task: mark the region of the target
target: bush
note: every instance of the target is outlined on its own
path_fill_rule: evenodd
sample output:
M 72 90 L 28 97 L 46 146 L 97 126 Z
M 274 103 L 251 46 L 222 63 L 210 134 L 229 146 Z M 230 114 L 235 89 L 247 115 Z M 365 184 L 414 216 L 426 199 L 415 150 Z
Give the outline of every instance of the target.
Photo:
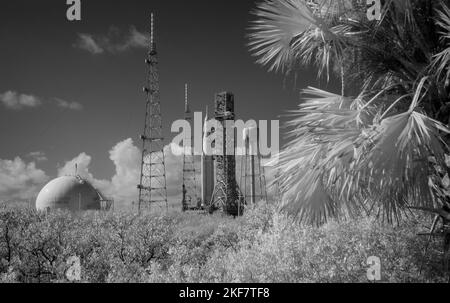
M 428 239 L 416 236 L 421 228 L 420 221 L 411 220 L 398 227 L 384 225 L 371 218 L 328 224 L 320 228 L 302 227 L 269 205 L 263 204 L 247 211 L 244 217 L 236 219 L 215 215 L 186 214 L 148 215 L 89 213 L 78 216 L 66 212 L 58 211 L 43 215 L 30 210 L 4 207 L 0 208 L 0 282 L 68 282 L 66 275 L 70 265 L 66 261 L 73 256 L 80 257 L 82 272 L 82 282 L 285 282 L 367 282 L 367 261 L 370 256 L 380 257 L 382 265 L 382 282 L 446 282 L 447 276 L 443 269 L 441 244 L 439 240 L 432 241 L 427 255 L 423 259 L 423 252 Z

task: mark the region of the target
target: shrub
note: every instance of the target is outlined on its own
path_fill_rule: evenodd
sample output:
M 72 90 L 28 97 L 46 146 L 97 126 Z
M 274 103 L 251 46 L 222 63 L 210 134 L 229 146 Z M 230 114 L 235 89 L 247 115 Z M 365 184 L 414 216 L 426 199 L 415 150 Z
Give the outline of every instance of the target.
M 367 259 L 371 256 L 379 257 L 382 262 L 382 282 L 446 282 L 447 276 L 443 268 L 441 242 L 437 239 L 431 241 L 427 256 L 423 254 L 428 239 L 416 236 L 421 231 L 423 218 L 407 221 L 397 227 L 382 224 L 371 218 L 362 218 L 356 221 L 332 222 L 320 228 L 304 227 L 279 212 L 271 205 L 262 204 L 248 210 L 243 218 L 234 219 L 218 215 L 182 214 L 173 213 L 165 215 L 149 214 L 145 215 L 88 213 L 79 216 L 60 211 L 44 215 L 30 210 L 0 207 L 0 282 L 67 282 L 68 259 L 74 255 L 80 258 L 82 270 L 82 282 L 261 282 L 367 282 Z

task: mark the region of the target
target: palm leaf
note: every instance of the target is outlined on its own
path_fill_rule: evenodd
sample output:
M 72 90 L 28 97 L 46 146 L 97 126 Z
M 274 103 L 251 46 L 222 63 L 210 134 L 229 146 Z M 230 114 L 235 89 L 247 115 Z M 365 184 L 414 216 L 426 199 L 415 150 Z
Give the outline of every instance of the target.
M 249 28 L 254 32 L 249 35 L 250 39 L 249 47 L 256 57 L 260 57 L 257 62 L 263 65 L 269 65 L 271 70 L 276 70 L 281 69 L 288 65 L 292 62 L 294 50 L 291 48 L 293 40 L 304 32 L 316 22 L 315 18 L 311 10 L 303 0 L 286 0 L 284 1 L 265 1 L 258 5 L 258 8 L 253 12 L 259 19 L 253 22 L 253 25 Z
M 439 33 L 441 41 L 445 44 L 446 48 L 437 54 L 433 56 L 433 60 L 431 64 L 431 70 L 436 72 L 437 79 L 445 80 L 450 78 L 450 68 L 449 70 L 450 62 L 450 10 L 447 6 L 443 4 L 439 10 L 436 10 L 437 13 L 436 22 L 440 29 Z M 444 73 L 446 78 L 442 79 Z
M 388 117 L 376 122 L 376 116 L 367 111 L 364 123 L 358 123 L 356 118 L 361 114 L 362 107 L 367 109 L 368 102 L 363 106 L 357 104 L 360 100 L 347 98 L 317 89 L 310 88 L 304 91 L 311 98 L 306 98 L 297 110 L 291 112 L 292 119 L 287 125 L 293 128 L 288 134 L 291 140 L 280 154 L 277 169 L 283 172 L 275 181 L 280 184 L 283 193 L 282 208 L 304 222 L 324 222 L 328 217 L 346 213 L 357 213 L 363 201 L 377 201 L 377 208 L 381 209 L 390 222 L 408 205 L 432 207 L 435 199 L 428 184 L 433 166 L 429 161 L 432 156 L 439 165 L 445 165 L 445 155 L 447 148 L 441 139 L 441 132 L 450 133 L 444 125 L 416 111 L 418 105 L 422 96 L 421 92 L 426 78 L 419 84 L 415 98 L 411 98 L 410 111 Z
M 296 117 L 287 124 L 294 129 L 289 134 L 293 139 L 279 155 L 279 162 L 275 163 L 278 170 L 283 172 L 274 182 L 279 184 L 283 193 L 282 208 L 295 216 L 302 221 L 313 222 L 322 222 L 331 216 L 337 216 L 340 210 L 332 197 L 334 193 L 329 191 L 330 185 L 342 182 L 341 177 L 344 171 L 350 170 L 354 156 L 353 140 L 359 137 L 360 132 L 356 118 L 359 112 L 352 100 L 341 96 L 309 87 L 304 93 L 312 96 L 304 101 L 297 110 L 291 112 L 291 116 Z
M 266 0 L 258 5 L 257 9 L 252 13 L 259 18 L 252 22 L 249 36 L 250 40 L 249 44 L 250 50 L 254 56 L 258 57 L 257 63 L 269 66 L 269 70 L 282 71 L 289 70 L 291 66 L 305 56 L 307 56 L 303 63 L 309 62 L 313 56 L 313 53 L 318 52 L 318 60 L 321 70 L 325 69 L 329 70 L 330 60 L 332 58 L 330 45 L 336 48 L 341 53 L 344 44 L 342 34 L 345 28 L 337 26 L 333 27 L 329 27 L 327 23 L 320 15 L 327 2 L 334 12 L 336 5 L 331 5 L 329 0 L 320 2 L 314 6 L 311 1 L 299 0 L 286 0 L 274 1 Z M 349 2 L 340 0 L 339 2 Z M 307 46 L 313 46 L 313 48 Z
M 436 167 L 445 167 L 445 153 L 449 150 L 442 138 L 450 132 L 442 123 L 431 117 L 446 115 L 441 110 L 448 100 L 442 81 L 450 81 L 450 51 L 445 49 L 436 54 L 436 43 L 431 36 L 435 34 L 431 13 L 435 7 L 436 24 L 440 29 L 439 35 L 449 49 L 450 29 L 450 10 L 442 1 L 396 0 L 385 0 L 381 22 L 369 22 L 359 12 L 358 1 L 342 1 L 320 0 L 312 1 L 288 0 L 272 1 L 266 0 L 254 11 L 258 19 L 251 28 L 250 46 L 259 63 L 269 66 L 270 70 L 288 70 L 296 63 L 318 66 L 318 75 L 325 71 L 330 75 L 330 66 L 338 67 L 346 77 L 342 79 L 360 84 L 358 97 L 345 97 L 310 87 L 302 93 L 307 96 L 296 110 L 290 112 L 288 137 L 290 141 L 280 153 L 276 167 L 282 173 L 275 180 L 282 192 L 282 207 L 300 220 L 307 222 L 322 223 L 330 217 L 357 213 L 363 208 L 367 213 L 376 210 L 390 221 L 400 216 L 407 207 L 437 208 L 436 189 L 433 183 Z M 448 117 L 442 117 L 441 121 L 448 121 Z

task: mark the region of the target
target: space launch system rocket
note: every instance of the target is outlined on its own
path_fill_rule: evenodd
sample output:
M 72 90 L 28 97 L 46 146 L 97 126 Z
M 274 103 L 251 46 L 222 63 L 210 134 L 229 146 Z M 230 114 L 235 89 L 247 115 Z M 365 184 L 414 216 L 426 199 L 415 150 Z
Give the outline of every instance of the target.
M 202 184 L 201 182 L 202 192 L 202 206 L 205 207 L 209 206 L 210 202 L 211 202 L 215 186 L 215 176 L 214 159 L 212 155 L 206 155 L 205 153 L 207 141 L 206 138 L 210 135 L 207 131 L 208 111 L 207 107 L 204 124 L 203 130 L 204 128 L 203 135 L 203 150 L 201 158 L 201 176 Z

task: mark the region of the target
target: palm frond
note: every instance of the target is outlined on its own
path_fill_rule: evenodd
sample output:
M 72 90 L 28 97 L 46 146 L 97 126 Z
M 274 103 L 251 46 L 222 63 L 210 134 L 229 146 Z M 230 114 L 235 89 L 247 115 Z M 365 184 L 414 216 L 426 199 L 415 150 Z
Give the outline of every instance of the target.
M 292 139 L 280 154 L 277 169 L 284 172 L 276 180 L 283 192 L 282 207 L 305 222 L 322 222 L 331 216 L 347 213 L 357 212 L 361 202 L 371 198 L 385 214 L 388 220 L 393 221 L 392 215 L 398 216 L 405 206 L 433 206 L 434 200 L 429 184 L 430 177 L 433 166 L 430 161 L 432 157 L 438 165 L 445 165 L 445 155 L 447 148 L 441 138 L 441 132 L 450 133 L 444 125 L 415 110 L 422 96 L 421 92 L 426 78 L 418 86 L 416 96 L 409 96 L 411 103 L 409 111 L 384 118 L 380 122 L 376 122 L 376 116 L 369 110 L 363 123 L 358 123 L 356 119 L 369 102 L 364 102 L 364 106 L 356 104 L 361 100 L 347 98 L 321 90 L 310 88 L 304 91 L 310 98 L 305 99 L 298 109 L 290 113 L 293 118 L 287 125 L 294 129 L 288 133 Z
M 333 193 L 326 190 L 333 184 L 339 181 L 343 171 L 350 170 L 354 156 L 354 150 L 353 141 L 361 135 L 356 118 L 359 112 L 353 100 L 318 89 L 310 88 L 303 93 L 312 96 L 304 101 L 297 110 L 290 113 L 295 117 L 287 125 L 294 128 L 289 134 L 293 139 L 280 154 L 277 169 L 284 172 L 274 181 L 281 186 L 283 194 L 282 207 L 303 221 L 314 222 L 322 222 L 331 216 L 336 216 L 340 210 L 332 197 Z
M 284 197 L 288 198 L 282 207 L 282 210 L 294 215 L 300 221 L 312 225 L 314 224 L 319 225 L 325 223 L 327 219 L 336 217 L 337 206 L 326 190 L 323 183 L 323 177 L 319 171 L 313 171 L 308 174 L 308 176 L 295 181 L 296 186 L 291 187 L 284 193 Z M 303 201 L 301 204 L 296 202 L 300 200 Z M 288 183 L 291 180 L 287 180 Z
M 342 53 L 344 44 L 343 35 L 347 28 L 343 26 L 331 26 L 320 16 L 326 4 L 334 10 L 337 6 L 328 0 L 324 0 L 313 6 L 313 1 L 297 0 L 287 0 L 273 1 L 267 0 L 258 5 L 257 9 L 253 13 L 259 18 L 250 26 L 249 43 L 250 51 L 258 58 L 257 63 L 268 66 L 270 71 L 287 71 L 296 61 L 301 61 L 306 64 L 315 59 L 321 71 L 328 70 L 334 55 Z M 334 2 L 349 2 L 340 0 Z
M 357 97 L 346 97 L 310 87 L 302 93 L 307 96 L 296 110 L 290 112 L 288 143 L 280 154 L 275 167 L 282 173 L 275 180 L 282 192 L 282 207 L 303 221 L 321 223 L 331 216 L 357 213 L 361 208 L 368 212 L 375 208 L 391 222 L 409 207 L 436 208 L 440 198 L 436 194 L 435 178 L 438 167 L 445 167 L 445 155 L 449 149 L 443 140 L 450 131 L 434 117 L 447 123 L 449 118 L 448 90 L 450 86 L 450 8 L 443 1 L 399 0 L 385 0 L 381 22 L 370 22 L 360 13 L 362 1 L 302 0 L 265 0 L 255 12 L 259 19 L 253 23 L 250 46 L 259 63 L 269 66 L 270 70 L 287 70 L 295 63 L 317 66 L 319 77 L 324 71 L 329 75 L 331 66 L 342 75 L 343 82 L 355 82 Z M 445 49 L 437 43 L 437 34 L 445 45 Z M 441 30 L 436 34 L 437 27 Z
M 445 49 L 433 56 L 433 59 L 431 63 L 431 70 L 434 70 L 436 73 L 436 78 L 439 80 L 444 81 L 450 78 L 450 10 L 448 6 L 443 4 L 440 9 L 435 10 L 437 14 L 436 19 L 436 23 L 440 29 L 439 33 L 441 41 L 445 44 Z
M 309 28 L 317 22 L 310 7 L 302 0 L 284 0 L 282 1 L 265 1 L 259 4 L 256 10 L 252 13 L 260 19 L 257 19 L 249 29 L 254 32 L 249 35 L 250 40 L 249 44 L 251 52 L 254 52 L 254 56 L 260 57 L 257 62 L 263 65 L 269 65 L 269 70 L 277 70 L 282 69 L 291 64 L 294 57 L 295 50 L 292 49 L 292 42 Z
M 358 173 L 353 175 L 352 187 L 348 192 L 358 191 L 361 184 L 367 184 L 367 187 L 373 198 L 382 203 L 383 207 L 392 210 L 404 207 L 407 200 L 410 205 L 431 207 L 435 201 L 429 185 L 430 178 L 433 166 L 429 158 L 434 158 L 439 165 L 445 165 L 445 153 L 447 149 L 441 138 L 440 132 L 449 132 L 443 124 L 415 111 L 401 114 L 385 119 L 371 131 L 367 137 L 360 138 L 357 142 L 361 144 L 361 151 L 355 161 L 355 169 Z
M 403 25 L 416 26 L 415 17 L 413 7 L 413 1 L 409 0 L 387 0 L 384 6 L 381 19 L 378 24 L 380 24 L 384 22 L 386 18 L 389 14 L 393 14 L 397 15 L 397 19 L 403 19 Z

